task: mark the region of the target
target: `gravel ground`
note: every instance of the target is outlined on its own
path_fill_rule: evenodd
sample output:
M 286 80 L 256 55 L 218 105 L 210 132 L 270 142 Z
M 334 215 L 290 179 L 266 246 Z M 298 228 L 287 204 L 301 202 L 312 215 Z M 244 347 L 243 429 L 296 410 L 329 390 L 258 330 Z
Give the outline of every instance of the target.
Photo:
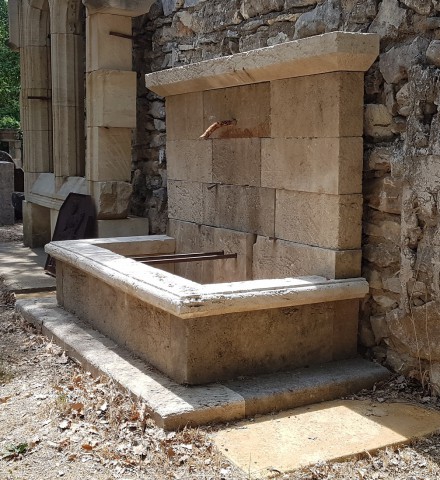
M 95 379 L 63 354 L 62 350 L 24 321 L 13 309 L 14 297 L 3 290 L 0 284 L 0 480 L 47 480 L 63 478 L 71 480 L 152 479 L 247 479 L 247 475 L 239 473 L 213 446 L 210 434 L 216 427 L 189 429 L 176 433 L 166 433 L 156 427 L 145 411 L 144 406 L 118 390 L 109 379 Z M 346 480 L 363 479 L 433 480 L 440 478 L 440 433 L 405 446 L 385 449 L 373 455 L 367 454 L 342 462 L 318 464 L 289 474 L 273 473 L 273 477 L 292 480 L 342 479 Z M 379 402 L 396 401 L 408 402 L 439 410 L 440 403 L 416 383 L 396 375 L 391 381 L 351 398 L 373 399 Z M 21 240 L 20 225 L 13 228 L 0 226 L 0 242 Z

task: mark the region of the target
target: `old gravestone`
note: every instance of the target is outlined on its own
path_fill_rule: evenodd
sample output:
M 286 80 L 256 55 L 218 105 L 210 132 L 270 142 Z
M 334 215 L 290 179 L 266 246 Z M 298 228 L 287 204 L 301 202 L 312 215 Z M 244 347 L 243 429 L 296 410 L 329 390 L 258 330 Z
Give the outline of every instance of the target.
M 14 190 L 14 165 L 12 162 L 4 161 L 0 161 L 0 225 L 10 225 L 14 224 L 14 209 L 12 203 L 12 194 Z

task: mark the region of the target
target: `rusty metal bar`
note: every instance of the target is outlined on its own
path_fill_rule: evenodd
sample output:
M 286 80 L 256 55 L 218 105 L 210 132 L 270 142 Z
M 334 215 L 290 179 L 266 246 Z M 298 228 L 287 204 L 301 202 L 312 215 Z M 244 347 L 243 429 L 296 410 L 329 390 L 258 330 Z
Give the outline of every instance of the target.
M 160 264 L 180 263 L 187 262 L 194 262 L 210 260 L 231 259 L 237 259 L 237 253 L 226 254 L 222 252 L 213 252 L 211 253 L 182 254 L 168 255 L 162 255 L 152 256 L 148 259 L 136 260 L 141 263 L 149 265 Z
M 201 253 L 197 252 L 189 253 L 165 254 L 158 254 L 136 255 L 128 255 L 127 257 L 134 260 L 138 260 L 163 259 L 185 258 L 189 256 L 196 257 L 196 256 L 217 255 L 223 255 L 225 251 L 216 251 L 212 252 L 205 252 Z
M 122 33 L 111 31 L 110 30 L 109 35 L 116 36 L 122 38 L 133 40 L 134 38 L 134 36 Z
M 27 96 L 27 99 L 45 100 L 51 100 L 51 97 L 43 96 Z

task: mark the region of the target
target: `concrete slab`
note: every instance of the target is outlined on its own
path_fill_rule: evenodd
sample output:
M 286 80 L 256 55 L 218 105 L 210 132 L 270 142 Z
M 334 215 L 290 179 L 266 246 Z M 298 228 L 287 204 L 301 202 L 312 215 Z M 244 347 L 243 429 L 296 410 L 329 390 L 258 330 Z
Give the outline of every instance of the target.
M 348 394 L 360 389 L 371 387 L 374 383 L 387 377 L 390 373 L 380 366 L 358 358 L 292 372 L 248 378 L 232 382 L 187 387 L 176 383 L 138 359 L 106 337 L 58 306 L 54 298 L 17 299 L 16 307 L 26 320 L 34 324 L 44 333 L 65 349 L 67 354 L 78 361 L 95 376 L 104 375 L 111 377 L 117 384 L 145 402 L 152 417 L 158 425 L 168 430 L 210 423 L 238 420 L 257 413 L 267 413 L 277 409 L 313 403 Z
M 43 270 L 47 256 L 43 248 L 32 248 L 24 247 L 21 242 L 13 243 L 0 243 L 0 276 L 4 277 L 4 283 L 9 290 L 15 293 L 29 293 L 43 291 L 52 291 L 56 289 L 56 283 L 55 278 L 46 275 Z
M 214 435 L 214 441 L 224 455 L 252 478 L 263 478 L 278 472 L 284 473 L 321 461 L 333 461 L 392 445 L 406 442 L 411 439 L 424 436 L 434 432 L 440 428 L 440 412 L 402 403 L 377 403 L 370 401 L 339 400 L 288 411 L 275 415 L 261 417 L 252 422 L 243 421 L 231 428 L 221 430 Z

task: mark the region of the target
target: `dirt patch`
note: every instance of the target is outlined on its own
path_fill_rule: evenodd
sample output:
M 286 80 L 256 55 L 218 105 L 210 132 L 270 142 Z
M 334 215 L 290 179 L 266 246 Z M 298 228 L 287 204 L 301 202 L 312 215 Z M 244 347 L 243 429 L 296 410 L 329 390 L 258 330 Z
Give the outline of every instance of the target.
M 49 480 L 63 478 L 70 480 L 87 479 L 101 480 L 122 479 L 226 479 L 243 480 L 249 477 L 237 471 L 214 447 L 210 437 L 211 432 L 221 427 L 188 428 L 176 433 L 167 433 L 156 427 L 146 412 L 143 404 L 133 401 L 129 396 L 118 390 L 110 380 L 103 378 L 96 379 L 67 357 L 61 349 L 25 322 L 13 309 L 14 298 L 0 286 L 0 478 L 6 480 Z M 440 435 L 435 435 L 407 446 L 385 449 L 374 455 L 367 454 L 344 462 L 322 463 L 288 474 L 272 471 L 271 477 L 293 480 L 356 480 L 396 479 L 403 480 L 432 480 L 440 478 Z M 401 401 L 438 409 L 439 401 L 414 381 L 397 376 L 389 382 L 349 398 L 372 399 L 379 402 Z M 0 227 L 0 241 L 20 241 L 20 227 L 14 226 L 11 233 L 11 227 Z

